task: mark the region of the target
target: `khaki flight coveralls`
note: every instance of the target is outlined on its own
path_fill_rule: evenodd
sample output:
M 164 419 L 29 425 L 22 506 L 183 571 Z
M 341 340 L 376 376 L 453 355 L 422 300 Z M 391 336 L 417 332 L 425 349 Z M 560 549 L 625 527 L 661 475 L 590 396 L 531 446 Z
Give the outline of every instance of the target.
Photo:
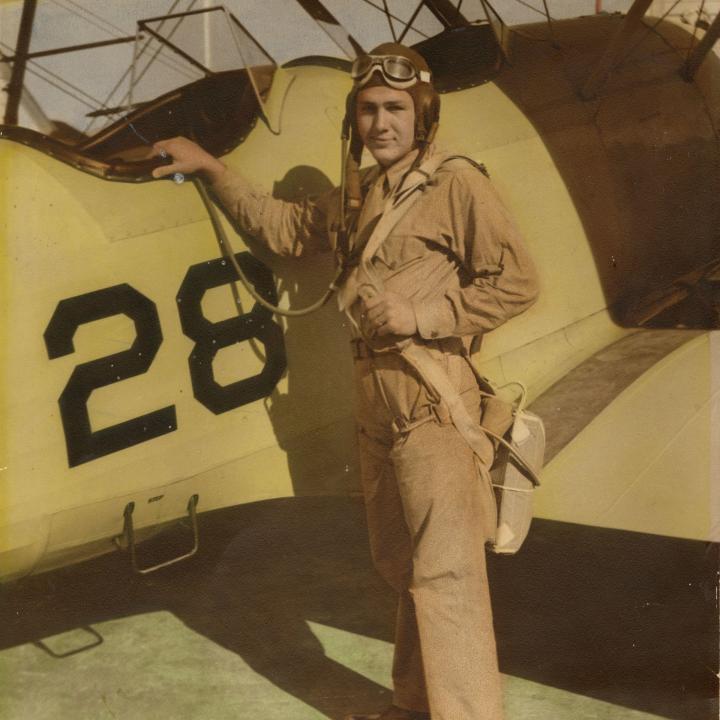
M 504 716 L 486 568 L 485 542 L 494 535 L 496 509 L 488 471 L 494 452 L 489 439 L 486 457 L 479 459 L 456 430 L 442 402 L 435 398 L 397 350 L 400 337 L 376 337 L 364 320 L 358 295 L 371 282 L 360 266 L 340 293 L 340 302 L 353 321 L 357 418 L 362 479 L 372 555 L 377 570 L 399 595 L 393 668 L 394 704 L 410 710 L 431 712 L 432 720 L 499 720 Z M 483 173 L 461 157 L 443 163 L 370 261 L 385 290 L 397 293 L 411 300 L 417 319 L 418 338 L 444 367 L 474 420 L 479 420 L 480 394 L 466 354 L 473 336 L 489 331 L 530 306 L 537 295 L 537 279 L 516 227 Z M 296 256 L 334 249 L 332 238 L 338 212 L 338 189 L 316 199 L 293 203 L 276 200 L 227 171 L 212 188 L 239 225 L 278 254 Z M 387 196 L 397 191 L 414 158 L 416 150 L 385 171 L 378 165 L 361 175 L 364 198 L 356 235 L 360 240 L 375 227 Z

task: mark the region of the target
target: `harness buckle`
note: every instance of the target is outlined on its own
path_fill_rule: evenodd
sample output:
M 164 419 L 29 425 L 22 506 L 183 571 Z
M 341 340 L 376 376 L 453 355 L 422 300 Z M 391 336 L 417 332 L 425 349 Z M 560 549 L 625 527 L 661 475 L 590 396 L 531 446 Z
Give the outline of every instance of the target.
M 407 434 L 414 429 L 431 421 L 434 421 L 441 425 L 451 424 L 452 420 L 448 409 L 444 402 L 440 402 L 425 406 L 423 414 L 414 417 L 408 420 L 402 417 L 395 417 L 391 423 L 391 427 L 394 434 L 401 435 Z
M 438 424 L 444 425 L 452 423 L 452 418 L 445 402 L 439 401 L 430 406 L 431 412 Z
M 411 428 L 409 427 L 410 423 L 401 417 L 395 417 L 390 425 L 394 435 L 400 435 L 407 434 Z

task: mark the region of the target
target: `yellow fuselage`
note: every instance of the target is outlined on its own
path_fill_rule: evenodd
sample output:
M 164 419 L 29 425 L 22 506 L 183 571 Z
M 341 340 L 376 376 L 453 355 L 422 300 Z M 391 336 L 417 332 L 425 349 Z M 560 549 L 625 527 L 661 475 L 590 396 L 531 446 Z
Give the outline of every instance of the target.
M 343 319 L 332 306 L 309 318 L 282 320 L 289 371 L 267 398 L 215 412 L 195 396 L 187 363 L 197 341 L 183 334 L 180 287 L 199 267 L 220 257 L 212 228 L 192 184 L 109 182 L 74 169 L 38 150 L 0 139 L 0 177 L 5 212 L 0 268 L 0 576 L 40 570 L 113 548 L 110 538 L 122 531 L 123 508 L 134 500 L 136 527 L 149 527 L 184 515 L 189 496 L 198 493 L 202 510 L 287 495 L 355 490 L 355 466 L 349 360 Z M 668 24 L 661 26 L 666 39 L 652 34 L 613 75 L 598 100 L 583 103 L 576 92 L 619 20 L 610 16 L 555 24 L 561 49 L 517 36 L 511 66 L 493 82 L 444 96 L 439 144 L 483 163 L 523 232 L 540 273 L 542 296 L 533 309 L 486 337 L 478 363 L 493 381 L 523 380 L 533 400 L 558 389 L 569 371 L 634 330 L 623 325 L 624 308 L 718 254 L 720 159 L 715 125 L 720 119 L 720 69 L 713 55 L 692 85 L 678 76 L 685 31 Z M 711 538 L 711 412 L 717 412 L 719 382 L 711 367 L 719 346 L 713 335 L 701 334 L 672 352 L 617 393 L 553 455 L 536 500 L 541 517 L 692 538 Z M 339 70 L 309 65 L 277 70 L 269 101 L 280 134 L 259 121 L 246 140 L 223 160 L 267 190 L 318 191 L 339 181 L 339 129 L 350 79 Z M 156 427 L 152 438 L 71 461 L 58 402 L 77 366 L 128 350 L 139 335 L 152 335 L 156 353 L 145 369 L 120 375 L 118 380 L 92 391 L 86 404 L 93 433 L 163 409 L 168 429 Z M 281 303 L 303 305 L 321 293 L 333 262 L 328 256 L 290 261 L 262 256 L 278 278 Z M 224 347 L 212 361 L 214 379 L 223 387 L 261 372 L 266 348 L 255 339 Z M 238 315 L 234 287 L 226 282 L 192 301 L 212 324 Z M 53 357 L 44 335 L 53 318 L 75 347 Z M 95 301 L 110 303 L 117 313 L 89 322 Z M 125 311 L 132 305 L 146 313 L 137 325 Z M 252 300 L 239 289 L 241 313 L 251 310 Z M 77 333 L 71 333 L 72 312 L 79 312 Z M 237 252 L 247 246 L 233 234 Z

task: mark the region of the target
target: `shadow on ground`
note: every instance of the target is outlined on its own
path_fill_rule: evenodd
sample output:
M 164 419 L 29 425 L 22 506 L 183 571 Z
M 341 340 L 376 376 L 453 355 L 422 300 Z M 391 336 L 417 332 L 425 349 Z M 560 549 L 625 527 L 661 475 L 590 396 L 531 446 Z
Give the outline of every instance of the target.
M 335 719 L 351 708 L 381 707 L 389 702 L 389 691 L 328 657 L 307 624 L 307 620 L 390 642 L 395 612 L 392 593 L 373 572 L 367 547 L 362 506 L 356 501 L 334 498 L 297 498 L 252 504 L 200 515 L 202 550 L 193 560 L 146 577 L 131 577 L 125 556 L 115 554 L 4 587 L 0 618 L 3 629 L 0 647 L 9 648 L 110 619 L 160 610 L 172 612 L 192 629 L 238 655 L 256 671 L 287 692 Z M 705 720 L 716 715 L 718 615 L 716 601 L 717 545 L 537 520 L 525 549 L 515 558 L 491 557 L 490 570 L 502 672 L 532 681 L 675 720 Z M 187 537 L 170 535 L 156 540 L 153 560 L 187 542 Z

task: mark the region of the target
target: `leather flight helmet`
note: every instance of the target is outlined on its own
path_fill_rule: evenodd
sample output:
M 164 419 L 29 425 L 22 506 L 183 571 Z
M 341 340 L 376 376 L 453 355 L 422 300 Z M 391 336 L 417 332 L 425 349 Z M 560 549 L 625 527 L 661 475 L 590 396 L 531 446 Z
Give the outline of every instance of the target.
M 418 143 L 429 142 L 439 120 L 440 102 L 439 96 L 432 84 L 432 74 L 426 61 L 417 51 L 398 43 L 383 43 L 365 55 L 358 57 L 352 67 L 353 87 L 348 96 L 346 109 L 350 125 L 356 133 L 355 101 L 359 90 L 376 85 L 383 85 L 408 92 L 413 97 L 416 118 L 415 127 L 415 136 Z
M 358 175 L 363 146 L 357 127 L 356 106 L 357 95 L 362 89 L 378 85 L 383 85 L 408 92 L 412 97 L 415 111 L 415 142 L 420 151 L 412 167 L 417 167 L 422 160 L 428 144 L 432 142 L 438 127 L 440 107 L 440 98 L 432 83 L 432 74 L 426 61 L 417 51 L 398 43 L 383 43 L 364 55 L 359 56 L 352 65 L 353 86 L 346 99 L 346 112 L 343 124 L 343 134 L 344 146 L 349 141 L 349 151 L 343 150 L 344 171 L 343 176 L 344 194 L 343 203 L 351 210 L 360 208 L 361 199 Z

